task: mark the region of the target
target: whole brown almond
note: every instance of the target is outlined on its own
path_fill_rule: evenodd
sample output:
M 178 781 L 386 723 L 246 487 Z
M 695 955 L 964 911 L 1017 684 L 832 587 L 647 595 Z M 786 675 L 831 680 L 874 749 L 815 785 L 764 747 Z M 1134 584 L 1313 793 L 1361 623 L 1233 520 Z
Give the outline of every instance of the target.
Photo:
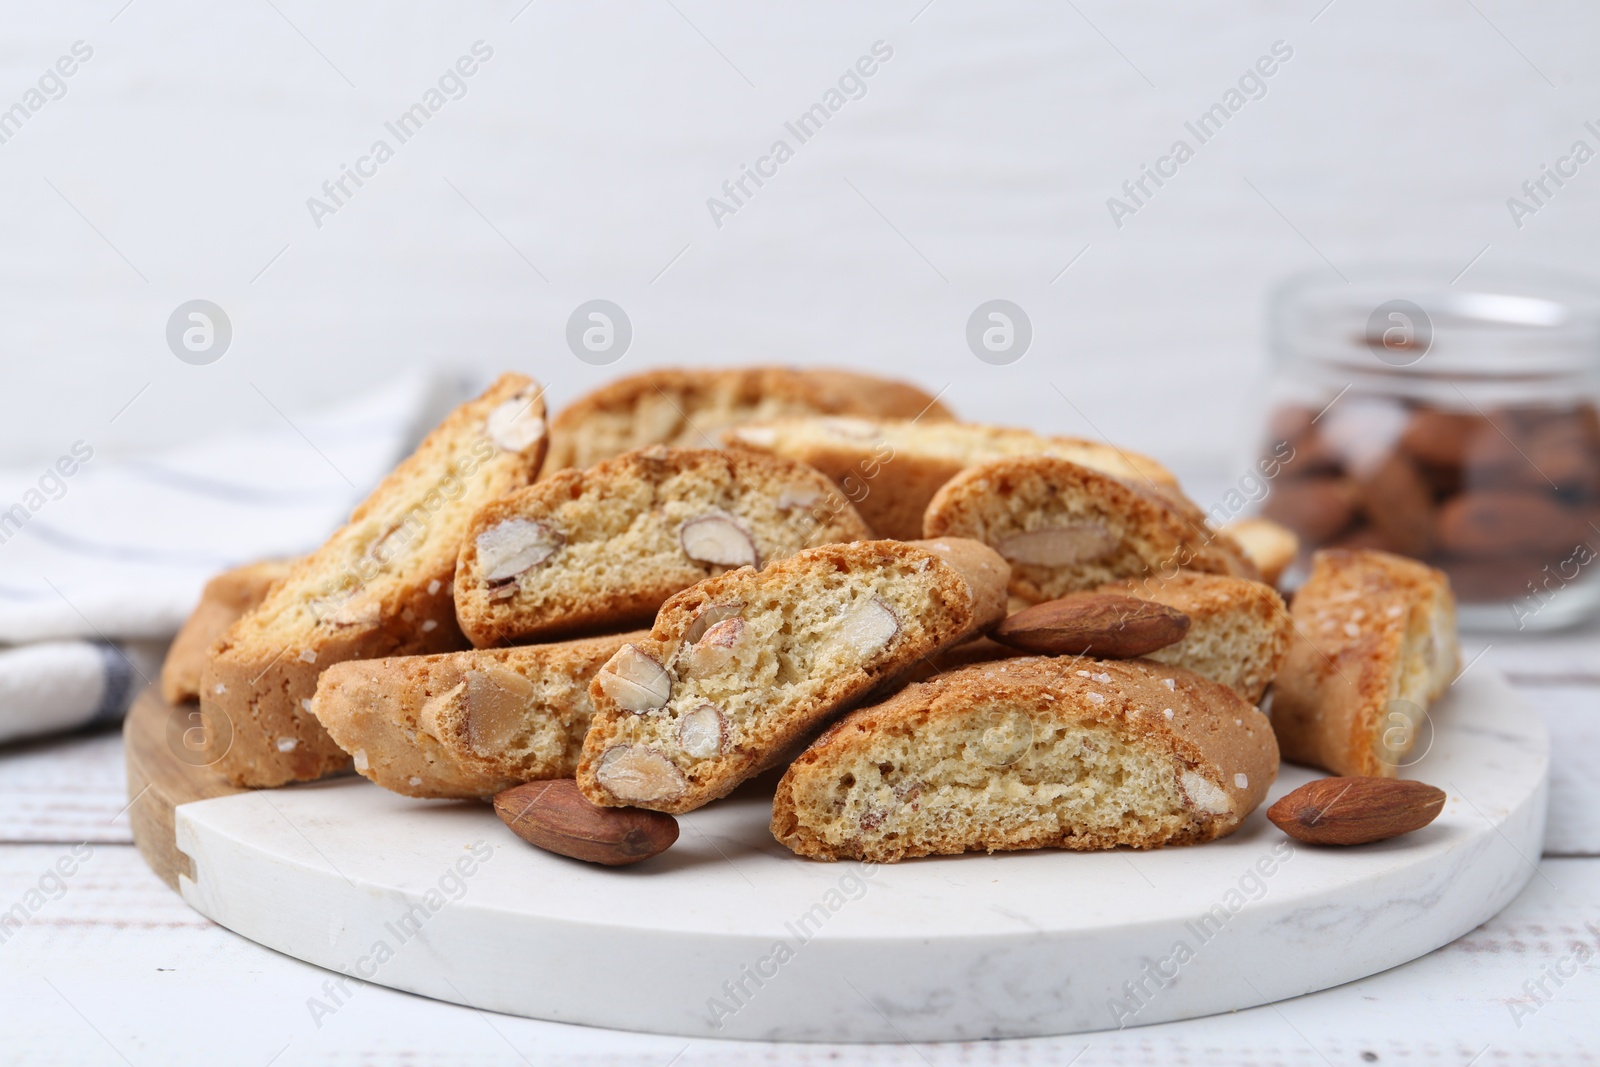
M 579 860 L 615 867 L 635 863 L 663 852 L 675 842 L 680 832 L 677 822 L 671 815 L 638 809 L 596 806 L 583 797 L 573 779 L 563 779 L 525 783 L 501 792 L 494 797 L 495 812 L 517 836 L 541 849 Z
M 1085 655 L 1102 658 L 1123 659 L 1145 655 L 1183 639 L 1191 624 L 1186 614 L 1166 605 L 1125 595 L 1102 593 L 1081 593 L 1035 605 L 1007 617 L 989 636 L 995 641 L 1027 652 L 1058 655 Z
M 1453 556 L 1479 559 L 1519 555 L 1545 555 L 1564 552 L 1586 538 L 1586 525 L 1581 513 L 1549 494 L 1537 491 L 1511 491 L 1483 490 L 1464 493 L 1452 499 L 1439 513 L 1439 546 Z
M 1349 528 L 1358 516 L 1358 493 L 1352 480 L 1340 477 L 1313 477 L 1276 484 L 1263 503 L 1263 514 L 1295 531 L 1307 545 L 1321 545 L 1327 543 Z
M 1432 549 L 1435 539 L 1435 515 L 1431 489 L 1416 464 L 1403 453 L 1395 450 L 1358 482 L 1361 506 L 1369 522 L 1398 552 L 1415 557 L 1425 557 Z
M 1473 438 L 1481 434 L 1491 434 L 1496 432 L 1484 416 L 1474 413 L 1420 407 L 1413 412 L 1400 437 L 1400 445 L 1419 461 L 1441 467 L 1460 467 L 1466 459 Z
M 1268 809 L 1267 817 L 1288 836 L 1307 843 L 1347 846 L 1381 841 L 1419 829 L 1431 823 L 1441 811 L 1447 795 L 1440 789 L 1417 781 L 1361 776 L 1323 778 L 1313 781 L 1287 794 Z
M 1471 603 L 1518 599 L 1532 595 L 1536 591 L 1542 596 L 1555 589 L 1565 580 L 1561 572 L 1565 569 L 1569 575 L 1572 567 L 1581 556 L 1572 557 L 1575 563 L 1566 563 L 1567 556 L 1519 555 L 1481 559 L 1441 559 L 1434 564 L 1449 577 L 1452 592 L 1459 601 Z

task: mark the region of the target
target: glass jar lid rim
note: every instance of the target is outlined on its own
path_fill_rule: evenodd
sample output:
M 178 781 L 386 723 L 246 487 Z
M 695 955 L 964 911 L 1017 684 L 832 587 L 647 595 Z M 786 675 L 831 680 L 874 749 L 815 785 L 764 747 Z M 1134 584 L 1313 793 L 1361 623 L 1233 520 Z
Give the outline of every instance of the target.
M 1274 345 L 1282 356 L 1336 363 L 1376 364 L 1375 369 L 1407 374 L 1408 368 L 1427 361 L 1433 374 L 1454 367 L 1479 371 L 1567 372 L 1600 366 L 1600 287 L 1580 276 L 1539 268 L 1476 268 L 1465 276 L 1422 264 L 1374 264 L 1344 270 L 1342 279 L 1323 270 L 1305 272 L 1286 279 L 1273 291 L 1270 326 Z

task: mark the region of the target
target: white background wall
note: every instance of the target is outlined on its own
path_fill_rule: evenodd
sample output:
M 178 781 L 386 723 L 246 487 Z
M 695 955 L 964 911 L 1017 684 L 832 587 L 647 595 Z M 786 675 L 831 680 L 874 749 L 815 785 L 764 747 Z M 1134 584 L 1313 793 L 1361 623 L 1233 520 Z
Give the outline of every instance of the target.
M 1104 433 L 1189 471 L 1231 462 L 1255 422 L 1251 399 L 1264 370 L 1263 293 L 1286 273 L 1392 257 L 1432 260 L 1449 276 L 1468 264 L 1544 263 L 1599 274 L 1600 162 L 1591 164 L 1519 232 L 1504 201 L 1600 118 L 1600 6 L 1487 0 L 1249 2 L 1185 4 L 903 2 L 759 5 L 690 0 L 581 4 L 545 0 L 442 4 L 100 0 L 82 4 L 4 4 L 0 22 L 0 108 L 10 107 L 78 39 L 95 55 L 0 151 L 0 458 L 8 466 L 46 460 L 80 437 L 110 455 L 224 427 L 278 420 L 262 393 L 289 413 L 311 409 L 411 364 L 523 369 L 549 381 L 556 404 L 616 371 L 669 362 L 820 361 L 905 373 L 939 389 L 967 416 L 1092 434 L 1052 382 Z M 1116 229 L 1104 203 L 1280 39 L 1295 56 L 1145 209 Z M 304 204 L 480 38 L 495 54 L 454 101 L 319 230 Z M 749 204 L 717 229 L 704 203 L 880 39 L 895 57 Z M 621 303 L 635 323 L 634 347 L 614 369 L 581 364 L 562 341 L 570 310 L 593 296 Z M 992 296 L 1021 303 L 1036 327 L 1033 349 L 1013 367 L 982 365 L 964 344 L 967 315 Z M 218 302 L 234 323 L 233 348 L 211 367 L 183 365 L 165 347 L 164 325 L 175 305 L 198 296 Z

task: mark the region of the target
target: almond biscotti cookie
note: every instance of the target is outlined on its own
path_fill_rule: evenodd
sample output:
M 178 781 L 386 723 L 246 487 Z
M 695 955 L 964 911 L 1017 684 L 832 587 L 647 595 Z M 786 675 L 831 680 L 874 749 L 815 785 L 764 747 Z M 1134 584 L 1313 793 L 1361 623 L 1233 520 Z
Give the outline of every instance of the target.
M 542 389 L 528 377 L 507 373 L 478 398 L 457 408 L 380 484 L 321 548 L 299 561 L 256 608 L 239 619 L 211 649 L 202 683 L 201 710 L 208 737 L 232 737 L 216 768 L 236 785 L 267 786 L 317 778 L 348 766 L 349 758 L 328 736 L 309 709 L 319 673 L 331 664 L 347 660 L 448 651 L 467 645 L 455 622 L 451 582 L 466 523 L 480 505 L 536 478 L 547 445 Z
M 1299 537 L 1292 530 L 1269 519 L 1254 517 L 1232 521 L 1221 527 L 1222 532 L 1232 538 L 1245 552 L 1256 565 L 1266 583 L 1277 586 L 1281 577 L 1296 560 L 1300 547 Z
M 1176 478 L 1156 461 L 1097 442 L 1077 438 L 1041 435 L 1025 430 L 961 423 L 930 423 L 926 420 L 827 417 L 781 419 L 733 428 L 722 435 L 729 446 L 787 456 L 809 463 L 832 478 L 879 536 L 908 540 L 923 537 L 923 513 L 942 485 L 969 466 L 1009 456 L 1052 454 L 1127 479 L 1176 490 Z
M 907 688 L 882 703 L 855 711 L 834 726 L 792 763 L 777 787 L 771 826 L 777 840 L 807 859 L 881 862 L 977 850 L 1149 848 L 1209 841 L 1230 834 L 1264 798 L 1277 773 L 1278 752 L 1267 718 L 1230 688 L 1178 667 L 1141 660 L 1101 661 L 1071 657 L 1027 657 L 968 667 Z
M 538 645 L 347 662 L 329 667 L 319 680 L 311 711 L 341 748 L 353 755 L 356 771 L 387 789 L 415 797 L 487 797 L 524 781 L 572 777 L 594 710 L 588 689 L 596 672 L 622 645 L 648 636 L 641 632 Z
M 1284 759 L 1345 775 L 1394 777 L 1416 742 L 1427 707 L 1444 692 L 1460 668 L 1454 597 L 1444 573 L 1412 560 L 1374 550 L 1323 550 L 1314 554 L 1310 575 L 1292 600 L 1292 614 L 1295 630 L 1288 655 L 1275 680 L 1271 714 Z
M 583 749 L 576 779 L 585 796 L 597 804 L 683 813 L 727 794 L 739 783 L 772 766 L 847 706 L 892 683 L 927 657 L 999 621 L 1004 616 L 1005 561 L 978 543 L 951 539 L 935 542 L 868 541 L 813 548 L 760 570 L 742 569 L 708 579 L 666 601 L 648 638 L 629 643 L 600 671 L 590 689 L 597 711 Z
M 1165 494 L 1066 459 L 1043 456 L 1023 456 L 981 463 L 963 470 L 939 490 L 925 511 L 925 535 L 977 538 L 1000 552 L 1012 565 L 1011 593 L 1024 600 L 1038 604 L 1119 579 L 1173 573 L 1180 568 L 1253 578 L 1259 573 L 1233 541 L 1210 530 L 1192 506 L 1182 506 Z
M 1126 595 L 1167 605 L 1187 615 L 1191 624 L 1179 641 L 1145 654 L 1145 658 L 1183 667 L 1229 686 L 1251 703 L 1259 704 L 1287 654 L 1292 627 L 1289 613 L 1280 595 L 1268 585 L 1242 578 L 1181 570 L 1172 576 L 1156 576 L 1101 585 L 1100 592 Z
M 206 583 L 198 603 L 173 640 L 163 663 L 160 680 L 162 696 L 170 705 L 199 700 L 202 673 L 210 647 L 235 621 L 262 601 L 273 583 L 287 575 L 291 565 L 289 561 L 263 561 L 234 568 L 215 576 Z
M 586 471 L 566 470 L 484 506 L 472 519 L 464 539 L 455 577 L 456 617 L 470 641 L 482 647 L 648 622 L 667 597 L 708 577 L 741 566 L 758 566 L 820 544 L 869 539 L 872 533 L 825 476 L 797 461 L 771 456 L 655 446 L 605 461 Z
M 574 401 L 556 415 L 551 424 L 552 442 L 547 471 L 586 467 L 629 451 L 656 444 L 704 448 L 718 447 L 717 432 L 740 423 L 788 415 L 838 414 L 945 421 L 951 413 L 933 396 L 908 383 L 844 370 L 804 370 L 771 366 L 716 369 L 662 369 L 643 372 L 614 381 Z

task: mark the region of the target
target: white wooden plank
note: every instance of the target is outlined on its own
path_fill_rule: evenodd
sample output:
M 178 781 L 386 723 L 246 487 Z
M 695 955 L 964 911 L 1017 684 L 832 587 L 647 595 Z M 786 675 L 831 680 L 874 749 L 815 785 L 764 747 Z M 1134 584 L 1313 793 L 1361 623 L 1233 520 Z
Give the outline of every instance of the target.
M 110 728 L 96 733 L 42 740 L 0 749 L 0 842 L 132 842 L 127 817 L 117 815 L 128 803 L 122 743 L 119 731 Z
M 1546 718 L 1552 741 L 1550 803 L 1544 850 L 1549 854 L 1600 856 L 1600 775 L 1595 774 L 1595 763 L 1600 754 L 1600 687 L 1524 685 L 1518 688 L 1519 693 Z
M 496 1016 L 352 982 L 333 1013 L 314 1021 L 306 1003 L 316 997 L 333 1006 L 323 986 L 331 974 L 253 945 L 200 919 L 145 871 L 133 849 L 108 846 L 98 850 L 64 895 L 0 948 L 0 1003 L 5 1003 L 5 1052 L 18 1062 L 211 1064 L 226 1063 L 290 1065 L 325 1061 L 496 1064 L 543 1063 L 571 1058 L 663 1066 L 680 1053 L 679 1065 L 853 1062 L 877 1064 L 1066 1064 L 1085 1048 L 1080 1065 L 1264 1062 L 1298 1066 L 1376 1061 L 1461 1065 L 1488 1048 L 1480 1063 L 1579 1062 L 1591 1038 L 1593 1006 L 1600 993 L 1600 919 L 1600 859 L 1546 860 L 1528 889 L 1500 916 L 1453 944 L 1406 966 L 1357 983 L 1272 1006 L 1188 1022 L 1047 1040 L 916 1046 L 781 1046 L 660 1038 Z M 0 900 L 7 900 L 61 854 L 49 846 L 10 846 L 0 852 Z M 1580 944 L 1592 955 L 1557 987 L 1546 968 L 1580 953 Z
M 1491 666 L 1503 671 L 1514 684 L 1536 679 L 1560 680 L 1600 686 L 1600 618 L 1572 629 L 1546 633 L 1524 631 L 1499 634 L 1464 634 L 1462 638 L 1464 660 L 1469 662 L 1482 654 L 1481 666 Z

